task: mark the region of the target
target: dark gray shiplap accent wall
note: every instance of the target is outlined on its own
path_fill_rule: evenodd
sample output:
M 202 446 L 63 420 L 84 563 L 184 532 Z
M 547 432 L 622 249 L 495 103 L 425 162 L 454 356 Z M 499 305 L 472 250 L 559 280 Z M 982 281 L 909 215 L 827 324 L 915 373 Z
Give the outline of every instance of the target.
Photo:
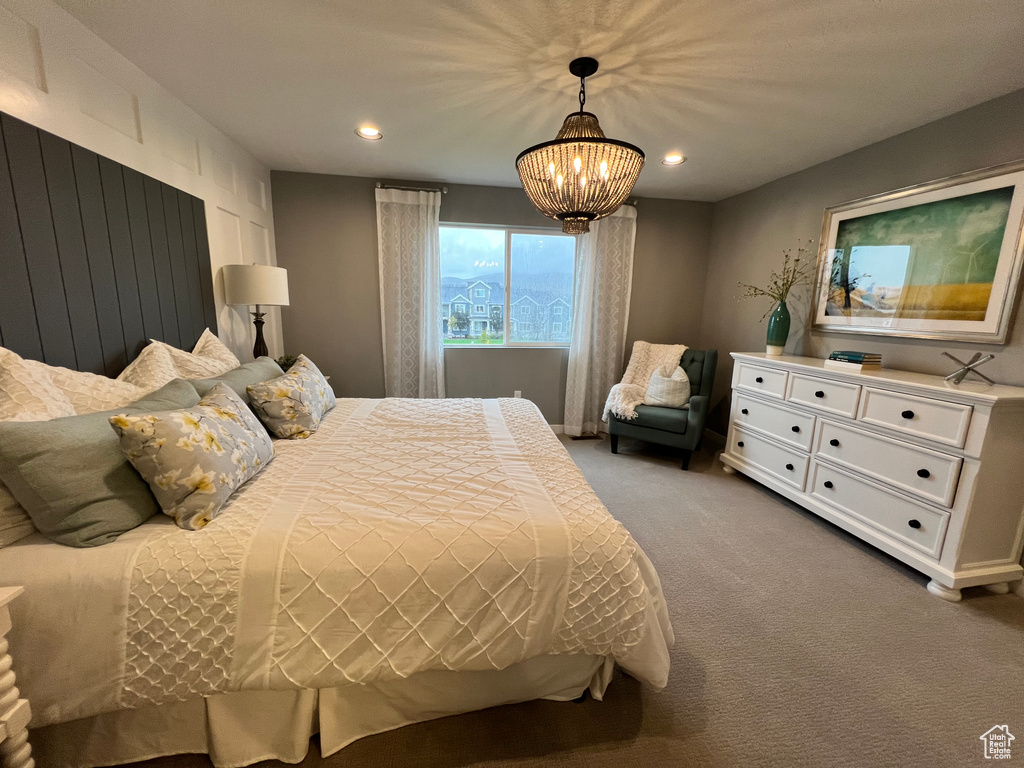
M 116 376 L 151 338 L 190 350 L 205 328 L 217 329 L 204 201 L 10 116 L 0 112 L 0 344 L 22 356 L 73 369 Z

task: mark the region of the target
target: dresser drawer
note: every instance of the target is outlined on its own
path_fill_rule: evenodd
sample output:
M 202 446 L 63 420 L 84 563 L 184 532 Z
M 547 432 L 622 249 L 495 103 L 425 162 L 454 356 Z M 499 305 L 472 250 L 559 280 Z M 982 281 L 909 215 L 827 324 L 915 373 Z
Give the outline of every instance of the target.
M 874 477 L 922 498 L 948 507 L 952 504 L 961 468 L 962 459 L 827 421 L 822 421 L 816 441 L 816 453 L 834 462 Z
M 786 371 L 750 365 L 745 363 L 738 363 L 736 376 L 737 386 L 782 399 L 785 395 L 788 375 Z
M 852 418 L 856 416 L 861 386 L 798 374 L 791 374 L 786 400 L 809 406 L 819 410 Z
M 813 415 L 793 410 L 782 405 L 769 403 L 741 394 L 737 392 L 731 419 L 740 426 L 769 434 L 781 441 L 805 451 L 810 451 L 814 432 L 815 419 Z
M 785 448 L 749 431 L 744 430 L 734 425 L 731 445 L 727 447 L 729 453 L 745 462 L 773 475 L 782 481 L 802 491 L 804 487 L 809 461 L 809 456 L 789 448 Z
M 870 388 L 865 388 L 863 393 L 859 420 L 956 447 L 963 447 L 973 410 L 970 406 Z
M 935 558 L 940 554 L 950 514 L 926 506 L 867 481 L 815 461 L 812 466 L 812 476 L 809 489 L 812 496 L 847 515 L 878 529 L 884 533 Z

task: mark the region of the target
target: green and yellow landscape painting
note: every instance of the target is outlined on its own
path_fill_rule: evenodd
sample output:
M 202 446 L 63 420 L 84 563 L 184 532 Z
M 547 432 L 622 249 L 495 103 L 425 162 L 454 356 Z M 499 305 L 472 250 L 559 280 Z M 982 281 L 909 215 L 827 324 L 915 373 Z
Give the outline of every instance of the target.
M 840 221 L 837 232 L 826 315 L 865 318 L 878 317 L 933 320 L 985 321 L 1015 187 L 1011 186 Z

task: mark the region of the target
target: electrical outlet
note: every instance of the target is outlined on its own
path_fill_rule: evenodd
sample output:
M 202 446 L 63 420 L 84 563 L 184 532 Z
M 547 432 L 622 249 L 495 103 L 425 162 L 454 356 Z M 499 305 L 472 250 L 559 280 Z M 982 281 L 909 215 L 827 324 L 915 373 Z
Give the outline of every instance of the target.
M 514 393 L 514 398 L 521 398 L 522 394 L 521 390 L 515 390 Z

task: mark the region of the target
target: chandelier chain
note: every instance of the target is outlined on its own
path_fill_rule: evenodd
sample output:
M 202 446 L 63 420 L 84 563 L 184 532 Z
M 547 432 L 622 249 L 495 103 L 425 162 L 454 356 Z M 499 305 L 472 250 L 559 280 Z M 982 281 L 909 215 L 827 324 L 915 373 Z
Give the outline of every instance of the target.
M 580 113 L 582 114 L 584 111 L 584 107 L 586 99 L 585 82 L 585 77 L 580 77 L 581 82 L 579 94 Z

